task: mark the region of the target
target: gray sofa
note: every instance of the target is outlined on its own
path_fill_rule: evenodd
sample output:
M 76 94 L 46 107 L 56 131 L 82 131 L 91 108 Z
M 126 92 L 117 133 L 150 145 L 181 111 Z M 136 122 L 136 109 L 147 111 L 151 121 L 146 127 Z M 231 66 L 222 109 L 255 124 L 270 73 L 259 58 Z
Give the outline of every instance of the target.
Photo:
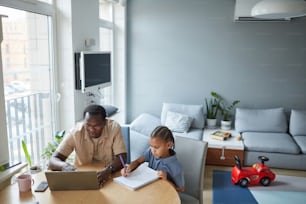
M 145 149 L 149 147 L 149 139 L 150 135 L 154 128 L 160 125 L 165 125 L 169 127 L 173 132 L 174 136 L 178 136 L 202 140 L 203 133 L 205 120 L 204 117 L 203 106 L 201 105 L 178 104 L 172 103 L 163 103 L 162 109 L 160 117 L 149 113 L 144 113 L 138 116 L 130 125 L 130 156 L 131 161 L 137 158 L 142 154 Z
M 249 109 L 237 108 L 236 111 L 235 128 L 242 136 L 245 148 L 244 161 L 244 165 L 251 165 L 256 162 L 258 162 L 258 156 L 263 155 L 267 156 L 270 160 L 266 163 L 271 167 L 278 168 L 306 170 L 306 111 L 298 110 L 292 110 L 288 118 L 283 108 L 263 109 Z

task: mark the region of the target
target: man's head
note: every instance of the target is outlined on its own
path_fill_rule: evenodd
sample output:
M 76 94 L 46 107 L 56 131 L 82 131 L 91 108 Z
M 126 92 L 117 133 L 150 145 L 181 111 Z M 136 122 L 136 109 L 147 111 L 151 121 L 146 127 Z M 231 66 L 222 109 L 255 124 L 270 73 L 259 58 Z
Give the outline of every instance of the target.
M 101 136 L 102 131 L 105 125 L 106 119 L 106 112 L 104 108 L 102 106 L 98 105 L 88 105 L 90 106 L 86 107 L 83 113 L 83 114 L 85 125 L 86 130 L 89 136 L 93 138 L 97 138 Z

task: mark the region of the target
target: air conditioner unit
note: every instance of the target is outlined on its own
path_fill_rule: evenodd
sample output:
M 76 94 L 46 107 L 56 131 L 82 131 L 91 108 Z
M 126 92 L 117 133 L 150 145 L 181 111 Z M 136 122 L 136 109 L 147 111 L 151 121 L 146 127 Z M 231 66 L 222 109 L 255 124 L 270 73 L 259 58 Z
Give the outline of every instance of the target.
M 287 22 L 291 20 L 290 18 L 269 19 L 260 18 L 256 18 L 252 17 L 251 13 L 253 6 L 262 0 L 236 0 L 234 16 L 234 21 L 239 22 L 247 21 L 248 22 L 252 21 L 259 22 L 257 21 L 264 22 L 278 22 L 282 21 Z

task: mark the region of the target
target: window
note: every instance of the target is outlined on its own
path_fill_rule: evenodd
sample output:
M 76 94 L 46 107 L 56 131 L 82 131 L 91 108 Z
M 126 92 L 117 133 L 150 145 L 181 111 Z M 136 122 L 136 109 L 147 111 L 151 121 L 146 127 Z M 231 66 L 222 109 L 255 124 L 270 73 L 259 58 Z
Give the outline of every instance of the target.
M 2 26 L 3 40 L 1 44 L 2 62 L 3 80 L 7 135 L 8 139 L 9 157 L 9 161 L 25 161 L 25 157 L 21 145 L 23 139 L 26 143 L 30 154 L 32 158 L 32 164 L 40 163 L 42 150 L 53 137 L 54 133 L 54 122 L 55 118 L 54 109 L 54 92 L 52 80 L 53 78 L 53 67 L 50 29 L 52 20 L 49 15 L 44 15 L 6 7 L 0 5 L 0 13 L 9 16 L 2 19 Z
M 100 0 L 99 16 L 101 20 L 102 19 L 103 19 L 107 21 L 112 22 L 112 5 L 111 1 L 105 0 Z
M 112 51 L 112 63 L 113 67 L 112 74 L 112 86 L 99 91 L 101 100 L 100 100 L 102 104 L 111 104 L 117 106 L 121 112 L 114 119 L 121 123 L 125 123 L 125 58 L 125 9 L 124 5 L 120 4 L 119 1 L 100 0 L 100 6 L 99 11 L 100 15 L 100 49 L 104 51 Z

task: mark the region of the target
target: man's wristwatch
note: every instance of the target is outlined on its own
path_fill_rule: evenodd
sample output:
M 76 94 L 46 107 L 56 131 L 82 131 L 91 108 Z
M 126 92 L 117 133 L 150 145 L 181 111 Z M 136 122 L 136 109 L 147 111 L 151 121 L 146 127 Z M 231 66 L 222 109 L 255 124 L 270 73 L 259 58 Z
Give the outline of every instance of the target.
M 106 169 L 111 171 L 111 173 L 114 173 L 115 172 L 115 168 L 111 165 L 109 165 L 109 167 L 108 165 Z

